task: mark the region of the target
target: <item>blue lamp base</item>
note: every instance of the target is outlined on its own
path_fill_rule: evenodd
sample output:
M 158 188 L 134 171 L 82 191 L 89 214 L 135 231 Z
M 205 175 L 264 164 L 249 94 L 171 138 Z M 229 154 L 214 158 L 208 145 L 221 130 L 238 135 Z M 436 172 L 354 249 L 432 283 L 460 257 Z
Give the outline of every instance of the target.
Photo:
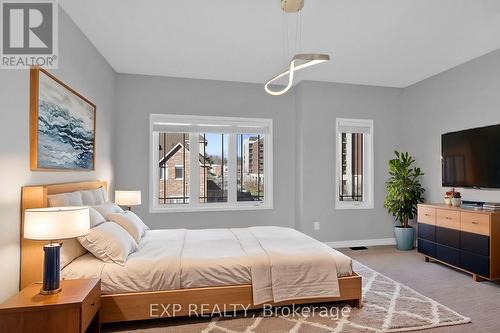
M 60 251 L 61 243 L 52 243 L 47 245 L 43 246 L 44 254 L 43 285 L 41 291 L 40 289 L 40 294 L 47 295 L 59 293 L 62 289 L 60 286 Z

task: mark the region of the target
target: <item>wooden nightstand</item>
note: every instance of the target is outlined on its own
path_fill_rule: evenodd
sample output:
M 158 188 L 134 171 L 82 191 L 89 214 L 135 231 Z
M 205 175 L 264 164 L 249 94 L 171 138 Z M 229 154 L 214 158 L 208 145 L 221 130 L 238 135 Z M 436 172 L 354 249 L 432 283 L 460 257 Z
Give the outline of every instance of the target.
M 100 333 L 100 302 L 101 288 L 100 279 L 81 279 L 79 280 L 61 280 L 62 292 L 52 295 L 39 295 L 41 284 L 37 283 L 31 284 L 15 296 L 0 305 L 0 332 L 35 332 L 84 333 Z

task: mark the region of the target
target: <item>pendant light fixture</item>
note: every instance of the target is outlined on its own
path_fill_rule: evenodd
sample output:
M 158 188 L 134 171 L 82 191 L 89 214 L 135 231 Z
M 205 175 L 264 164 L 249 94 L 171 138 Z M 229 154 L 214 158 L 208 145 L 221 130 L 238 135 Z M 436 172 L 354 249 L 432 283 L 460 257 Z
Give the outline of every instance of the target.
M 290 62 L 289 69 L 282 73 L 274 77 L 268 81 L 265 85 L 265 91 L 269 94 L 275 96 L 281 95 L 287 92 L 292 86 L 295 72 L 301 69 L 318 64 L 327 61 L 331 58 L 326 54 L 296 54 Z M 288 74 L 288 84 L 282 90 L 276 91 L 271 90 L 269 86 L 274 82 L 278 80 Z
M 331 60 L 329 54 L 304 53 L 294 54 L 290 62 L 288 69 L 272 78 L 266 83 L 264 88 L 267 93 L 274 96 L 282 95 L 288 91 L 292 86 L 295 72 L 301 69 Z M 304 0 L 281 0 L 281 8 L 284 13 L 283 17 L 284 33 L 285 36 L 283 44 L 285 45 L 288 41 L 288 35 L 286 17 L 287 13 L 297 13 L 301 11 L 304 5 Z M 271 90 L 270 85 L 274 82 L 286 76 L 288 75 L 288 83 L 282 90 Z M 302 26 L 301 19 L 301 14 L 297 19 L 296 34 L 301 33 Z M 299 45 L 301 41 L 299 38 Z M 298 30 L 300 25 L 300 31 Z

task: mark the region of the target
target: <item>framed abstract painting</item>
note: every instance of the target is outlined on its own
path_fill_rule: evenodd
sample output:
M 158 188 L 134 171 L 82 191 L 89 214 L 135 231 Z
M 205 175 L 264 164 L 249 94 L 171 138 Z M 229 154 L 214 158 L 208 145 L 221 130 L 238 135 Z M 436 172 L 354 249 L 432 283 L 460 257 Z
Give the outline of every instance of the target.
M 68 170 L 90 171 L 95 169 L 95 138 L 96 108 L 94 104 L 45 70 L 40 68 L 32 68 L 30 72 L 30 166 L 33 171 Z

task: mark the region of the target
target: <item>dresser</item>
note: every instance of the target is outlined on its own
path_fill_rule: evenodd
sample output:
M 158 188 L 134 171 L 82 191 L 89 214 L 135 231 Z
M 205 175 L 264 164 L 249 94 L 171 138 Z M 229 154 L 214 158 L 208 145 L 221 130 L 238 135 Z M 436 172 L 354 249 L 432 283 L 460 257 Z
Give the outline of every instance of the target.
M 418 243 L 418 252 L 424 255 L 426 261 L 432 259 L 470 273 L 477 282 L 484 279 L 491 280 L 500 279 L 500 212 L 477 211 L 448 206 L 444 204 L 418 204 L 418 227 L 417 225 Z

